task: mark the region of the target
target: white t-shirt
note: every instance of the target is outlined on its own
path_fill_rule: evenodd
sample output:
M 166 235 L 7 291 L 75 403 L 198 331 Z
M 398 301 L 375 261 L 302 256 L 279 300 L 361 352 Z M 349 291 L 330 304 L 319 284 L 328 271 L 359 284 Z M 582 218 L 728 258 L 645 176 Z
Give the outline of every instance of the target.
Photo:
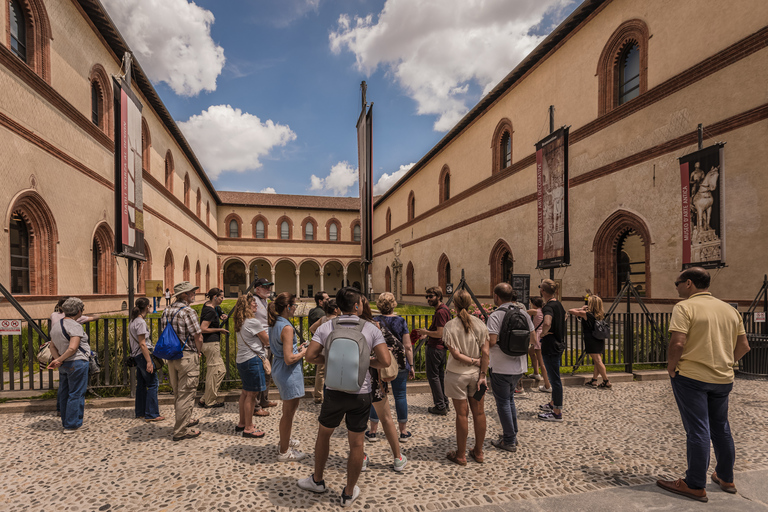
M 499 347 L 498 342 L 490 347 L 490 362 L 489 366 L 493 373 L 504 375 L 518 375 L 526 372 L 528 367 L 527 360 L 527 355 L 517 356 L 509 356 L 503 353 Z M 530 317 L 522 305 L 518 303 L 509 302 L 502 305 L 489 315 L 487 326 L 490 334 L 498 336 L 506 311 L 501 311 L 501 308 L 516 307 L 521 310 L 527 321 L 529 330 L 533 332 L 534 326 Z
M 362 329 L 362 333 L 365 337 L 368 343 L 371 354 L 373 357 L 375 346 L 386 342 L 380 330 L 372 322 L 366 322 Z M 311 341 L 315 341 L 325 348 L 325 343 L 326 339 L 333 330 L 333 321 L 328 321 L 321 325 L 316 331 Z M 366 372 L 366 376 L 362 388 L 355 394 L 365 394 L 371 392 L 371 385 L 370 372 Z M 353 315 L 342 315 L 336 318 L 340 322 L 350 318 L 358 318 Z M 338 328 L 355 328 L 355 325 L 344 325 L 339 323 Z M 328 389 L 334 389 L 329 386 Z M 360 319 L 361 323 L 364 320 Z
M 249 318 L 244 321 L 240 331 L 237 334 L 238 350 L 236 358 L 236 363 L 243 363 L 255 357 L 266 358 L 266 350 L 261 340 L 258 336 L 259 333 L 267 330 L 264 326 L 257 318 Z
M 80 337 L 80 348 L 64 362 L 79 360 L 88 361 L 91 350 L 89 345 L 88 336 L 85 332 L 81 324 L 71 318 L 63 318 L 64 327 L 70 337 Z M 69 348 L 69 341 L 64 335 L 61 328 L 61 321 L 52 323 L 50 333 L 50 337 L 60 356 Z
M 139 336 L 143 334 L 145 338 L 146 345 L 148 349 L 152 349 L 153 347 L 150 337 L 150 333 L 145 320 L 140 315 L 129 324 L 129 334 L 131 351 L 131 355 L 135 357 L 141 355 L 142 355 L 141 349 L 139 343 Z

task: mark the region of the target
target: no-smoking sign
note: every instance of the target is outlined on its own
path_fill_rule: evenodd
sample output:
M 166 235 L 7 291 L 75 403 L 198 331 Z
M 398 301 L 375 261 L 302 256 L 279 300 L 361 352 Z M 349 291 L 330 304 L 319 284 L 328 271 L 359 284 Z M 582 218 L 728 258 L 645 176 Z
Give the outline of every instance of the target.
M 21 335 L 22 331 L 21 320 L 0 320 L 0 336 L 5 335 Z

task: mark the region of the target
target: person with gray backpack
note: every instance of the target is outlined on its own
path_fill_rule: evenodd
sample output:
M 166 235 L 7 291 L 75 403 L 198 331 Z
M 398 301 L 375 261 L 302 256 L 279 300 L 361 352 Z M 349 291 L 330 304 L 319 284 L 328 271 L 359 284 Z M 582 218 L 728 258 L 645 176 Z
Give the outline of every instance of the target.
M 493 293 L 496 310 L 490 314 L 487 324 L 490 337 L 490 363 L 489 368 L 491 387 L 496 402 L 498 415 L 502 428 L 502 433 L 497 440 L 492 440 L 491 444 L 496 448 L 510 452 L 516 452 L 519 443 L 517 438 L 518 430 L 517 414 L 514 397 L 516 387 L 528 367 L 527 356 L 529 348 L 535 341 L 535 329 L 531 318 L 525 310 L 523 305 L 515 302 L 518 297 L 510 284 L 504 282 L 496 285 Z
M 315 465 L 313 474 L 298 481 L 299 488 L 321 494 L 328 490 L 323 477 L 330 450 L 330 439 L 344 417 L 346 423 L 350 451 L 347 467 L 346 485 L 341 492 L 341 506 L 350 506 L 360 496 L 360 488 L 356 485 L 362 469 L 364 456 L 364 437 L 371 405 L 371 382 L 369 368 L 388 368 L 391 356 L 382 333 L 374 324 L 359 318 L 363 308 L 362 296 L 358 290 L 352 287 L 343 287 L 336 295 L 337 305 L 342 315 L 321 325 L 312 337 L 306 356 L 308 363 L 326 365 L 325 394 L 319 417 L 319 426 L 315 449 Z

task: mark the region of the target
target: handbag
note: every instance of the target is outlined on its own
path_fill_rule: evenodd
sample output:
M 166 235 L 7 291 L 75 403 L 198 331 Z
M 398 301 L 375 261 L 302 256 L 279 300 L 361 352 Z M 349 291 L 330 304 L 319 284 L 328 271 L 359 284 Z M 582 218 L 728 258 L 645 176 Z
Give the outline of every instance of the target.
M 84 354 L 88 357 L 89 369 L 89 375 L 101 373 L 101 367 L 99 363 L 98 356 L 95 352 L 91 350 L 89 355 L 89 353 L 79 345 L 78 349 Z M 69 342 L 71 337 L 66 330 L 64 326 L 64 319 L 61 319 L 60 322 L 62 333 Z
M 262 362 L 265 375 L 271 375 L 271 364 L 268 358 L 261 356 L 259 356 Z
M 394 354 L 391 354 L 389 367 L 382 369 L 378 369 L 379 374 L 380 378 L 383 382 L 389 382 L 395 379 L 398 375 L 399 370 L 399 366 L 396 358 Z
M 51 362 L 53 358 L 49 345 L 51 341 L 48 341 L 41 345 L 37 353 L 37 359 L 41 366 L 47 367 Z

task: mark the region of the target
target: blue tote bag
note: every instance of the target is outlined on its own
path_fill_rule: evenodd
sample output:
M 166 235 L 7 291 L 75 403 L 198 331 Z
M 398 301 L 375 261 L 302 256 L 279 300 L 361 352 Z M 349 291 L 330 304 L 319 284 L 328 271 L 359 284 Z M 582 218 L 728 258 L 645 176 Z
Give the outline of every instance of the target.
M 154 347 L 153 355 L 162 359 L 169 360 L 176 360 L 183 358 L 183 350 L 187 344 L 187 339 L 183 344 L 173 328 L 173 321 L 178 313 L 185 308 L 180 308 L 167 323 Z

